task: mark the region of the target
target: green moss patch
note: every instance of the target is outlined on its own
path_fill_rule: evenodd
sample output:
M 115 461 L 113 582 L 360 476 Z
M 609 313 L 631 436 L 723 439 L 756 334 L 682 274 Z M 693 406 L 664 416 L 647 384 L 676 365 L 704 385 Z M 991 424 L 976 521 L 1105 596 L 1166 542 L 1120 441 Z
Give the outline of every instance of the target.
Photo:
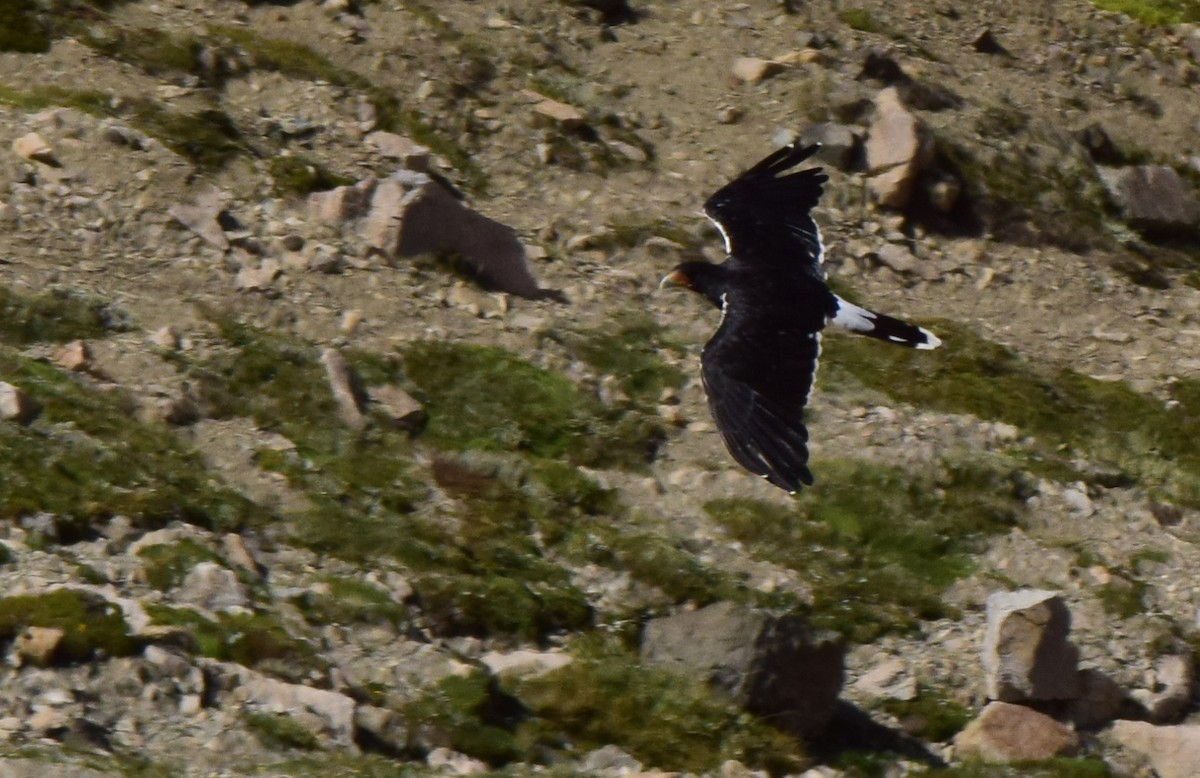
M 36 53 L 48 51 L 50 46 L 50 38 L 46 26 L 39 17 L 40 5 L 34 0 L 0 0 L 0 16 L 4 21 L 0 26 L 0 51 Z
M 817 485 L 801 493 L 792 508 L 740 498 L 707 502 L 706 511 L 753 553 L 799 572 L 812 591 L 811 620 L 820 627 L 833 629 L 857 642 L 870 642 L 887 631 L 915 629 L 921 620 L 955 616 L 939 595 L 946 586 L 971 570 L 970 554 L 980 550 L 983 536 L 1012 527 L 1020 501 L 1007 471 L 977 463 L 947 463 L 940 472 L 914 473 L 862 461 L 821 461 Z
M 146 603 L 146 611 L 155 624 L 187 628 L 194 636 L 200 655 L 224 661 L 231 661 L 296 682 L 311 682 L 314 675 L 323 675 L 329 670 L 313 646 L 306 639 L 293 635 L 276 616 L 266 613 L 219 614 L 215 621 L 193 610 Z
M 206 546 L 191 539 L 185 539 L 176 543 L 145 546 L 138 550 L 137 556 L 141 558 L 147 581 L 152 587 L 161 591 L 165 591 L 179 586 L 192 568 L 202 562 L 224 563 L 220 556 Z
M 18 346 L 39 342 L 64 342 L 77 339 L 95 339 L 104 337 L 114 332 L 124 332 L 132 328 L 129 315 L 107 302 L 67 289 L 57 288 L 34 295 L 23 295 L 0 286 L 0 343 Z
M 971 709 L 928 687 L 922 686 L 919 690 L 918 696 L 911 700 L 884 700 L 879 706 L 899 721 L 903 730 L 929 742 L 946 742 L 965 727 L 976 715 Z
M 44 410 L 32 425 L 0 424 L 0 468 L 6 484 L 0 496 L 0 517 L 12 519 L 39 512 L 55 514 L 58 518 L 58 541 L 69 542 L 87 536 L 99 524 L 118 514 L 127 516 L 142 529 L 155 529 L 177 519 L 212 529 L 234 530 L 249 524 L 256 510 L 252 502 L 210 478 L 200 456 L 183 445 L 165 425 L 144 424 L 133 419 L 134 402 L 122 391 L 96 391 L 53 365 L 21 357 L 0 345 L 0 375 L 39 402 Z
M 322 590 L 311 590 L 292 599 L 293 604 L 299 608 L 308 622 L 316 626 L 331 624 L 375 624 L 384 623 L 399 627 L 407 618 L 407 611 L 403 604 L 396 601 L 389 592 L 363 580 L 340 577 L 331 577 L 324 580 Z
M 617 376 L 621 388 L 642 412 L 649 412 L 660 397 L 663 389 L 681 387 L 685 376 L 680 369 L 666 362 L 661 352 L 665 350 L 681 355 L 686 351 L 682 345 L 669 339 L 660 325 L 648 314 L 631 312 L 625 315 L 614 317 L 600 326 L 586 331 L 547 332 L 546 337 L 562 344 L 571 355 L 585 362 L 599 373 Z
M 56 651 L 54 658 L 56 662 L 68 663 L 88 661 L 97 656 L 129 656 L 142 648 L 130 634 L 120 608 L 97 595 L 70 589 L 60 589 L 45 594 L 16 596 L 0 599 L 0 640 L 10 641 L 26 628 L 31 626 L 62 629 L 65 634 Z
M 274 156 L 268 163 L 269 172 L 273 180 L 274 191 L 281 196 L 304 196 L 313 192 L 327 190 L 354 183 L 353 179 L 332 172 L 318 162 L 303 156 Z
M 1200 23 L 1200 3 L 1196 0 L 1091 0 L 1094 5 L 1103 10 L 1121 13 L 1145 24 L 1153 26 L 1173 25 L 1183 23 Z
M 702 772 L 716 771 L 725 760 L 735 759 L 754 768 L 765 768 L 776 774 L 800 771 L 804 755 L 802 745 L 716 695 L 700 681 L 640 665 L 635 656 L 607 641 L 595 641 L 583 649 L 572 664 L 536 678 L 518 682 L 513 689 L 531 716 L 517 731 L 527 748 L 550 748 L 578 756 L 602 745 L 615 744 L 649 766 L 672 771 Z
M 255 734 L 263 744 L 271 748 L 282 750 L 296 749 L 313 750 L 320 748 L 319 740 L 297 720 L 285 713 L 244 713 L 243 718 L 249 730 Z
M 1104 190 L 1091 162 L 1065 135 L 1023 130 L 1030 125 L 1028 116 L 1013 106 L 999 105 L 986 109 L 978 124 L 981 134 L 1011 141 L 1015 137 L 1029 144 L 1057 151 L 1053 162 L 1046 162 L 1047 155 L 1012 153 L 1001 159 L 977 157 L 967 146 L 944 138 L 939 140 L 940 167 L 957 171 L 965 186 L 965 196 L 976 214 L 985 220 L 990 230 L 998 239 L 1024 245 L 1035 245 L 1048 242 L 1076 252 L 1111 243 L 1104 223 L 1105 201 Z
M 501 690 L 493 678 L 482 672 L 476 672 L 466 676 L 448 676 L 405 708 L 405 716 L 417 726 L 416 739 L 432 744 L 444 745 L 493 765 L 501 765 L 521 759 L 525 754 L 514 733 L 515 728 L 523 716 L 522 705 L 509 694 Z
M 213 108 L 189 114 L 175 112 L 150 99 L 133 97 L 120 97 L 93 90 L 74 90 L 48 86 L 34 91 L 24 91 L 0 86 L 0 103 L 30 110 L 59 106 L 74 108 L 96 116 L 120 118 L 139 130 L 156 139 L 168 148 L 206 170 L 218 169 L 246 150 L 240 132 L 228 115 Z
M 458 343 L 427 341 L 412 344 L 404 350 L 404 364 L 410 378 L 424 393 L 430 418 L 426 436 L 438 446 L 462 450 L 522 451 L 539 458 L 554 459 L 565 458 L 574 464 L 595 467 L 639 467 L 651 460 L 666 431 L 658 420 L 642 414 L 620 414 L 602 406 L 596 398 L 583 394 L 569 379 L 534 366 L 501 349 Z
M 1182 379 L 1171 386 L 1172 404 L 1138 393 L 1124 383 L 1100 381 L 1071 370 L 1039 367 L 1008 348 L 979 337 L 965 328 L 944 320 L 929 325 L 944 341 L 938 350 L 917 352 L 889 348 L 860 339 L 840 338 L 823 355 L 822 367 L 833 383 L 848 378 L 903 403 L 1012 424 L 1043 442 L 1036 455 L 1053 460 L 1069 459 L 1058 447 L 1075 448 L 1127 471 L 1150 487 L 1167 487 L 1179 500 L 1199 499 L 1200 453 L 1194 442 L 1200 438 L 1200 380 Z

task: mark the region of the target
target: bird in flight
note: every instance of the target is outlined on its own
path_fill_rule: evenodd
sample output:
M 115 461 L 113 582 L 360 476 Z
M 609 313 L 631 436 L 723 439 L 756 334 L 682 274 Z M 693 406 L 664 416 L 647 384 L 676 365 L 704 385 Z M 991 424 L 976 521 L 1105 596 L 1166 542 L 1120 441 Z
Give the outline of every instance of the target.
M 713 194 L 705 203 L 704 212 L 724 237 L 727 259 L 719 264 L 691 260 L 675 267 L 663 280 L 661 286 L 679 286 L 698 293 L 722 311 L 720 326 L 701 352 L 701 376 L 712 416 L 729 452 L 742 466 L 792 494 L 812 482 L 804 416 L 821 349 L 821 332 L 828 323 L 863 335 L 917 349 L 934 349 L 941 341 L 928 330 L 844 301 L 827 287 L 822 263 L 824 250 L 820 232 L 810 213 L 820 198 L 826 178 L 819 167 L 787 172 L 814 154 L 820 146 L 793 144 L 774 152 Z

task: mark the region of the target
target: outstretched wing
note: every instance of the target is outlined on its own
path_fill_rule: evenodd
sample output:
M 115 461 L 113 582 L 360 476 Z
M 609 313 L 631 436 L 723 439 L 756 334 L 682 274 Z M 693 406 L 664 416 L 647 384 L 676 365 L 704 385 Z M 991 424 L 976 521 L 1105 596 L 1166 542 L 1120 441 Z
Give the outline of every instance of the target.
M 757 314 L 753 311 L 727 311 L 722 324 L 702 352 L 702 378 L 711 412 L 728 451 L 743 467 L 791 493 L 814 482 L 808 466 L 808 433 L 804 423 L 804 409 L 812 386 L 820 351 L 820 329 L 798 324 L 795 318 Z
M 705 203 L 704 213 L 717 225 L 725 239 L 727 252 L 748 263 L 792 264 L 798 261 L 812 274 L 819 278 L 823 277 L 820 268 L 823 250 L 819 231 L 809 212 L 817 204 L 827 178 L 819 168 L 811 168 L 790 174 L 786 172 L 814 154 L 820 146 L 792 144 L 776 151 L 713 194 Z

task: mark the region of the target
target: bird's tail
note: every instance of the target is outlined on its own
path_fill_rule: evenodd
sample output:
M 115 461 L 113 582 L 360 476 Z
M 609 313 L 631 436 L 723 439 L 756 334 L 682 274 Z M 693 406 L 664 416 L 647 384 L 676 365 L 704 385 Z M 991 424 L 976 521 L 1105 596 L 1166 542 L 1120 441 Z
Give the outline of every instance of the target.
M 942 343 L 933 333 L 923 328 L 883 314 L 877 313 L 853 304 L 837 297 L 837 314 L 831 319 L 831 323 L 847 330 L 881 340 L 918 349 L 935 349 Z

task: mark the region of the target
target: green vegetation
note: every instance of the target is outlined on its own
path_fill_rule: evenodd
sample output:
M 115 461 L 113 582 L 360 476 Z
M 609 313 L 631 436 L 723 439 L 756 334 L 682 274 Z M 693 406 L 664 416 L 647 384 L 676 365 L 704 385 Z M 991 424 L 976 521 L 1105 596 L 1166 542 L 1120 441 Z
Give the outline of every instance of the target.
M 202 562 L 212 562 L 224 565 L 223 560 L 215 552 L 195 540 L 183 539 L 176 543 L 151 545 L 140 548 L 136 554 L 142 559 L 147 582 L 154 588 L 164 592 L 181 584 L 189 571 L 196 565 Z
M 663 328 L 648 313 L 628 312 L 587 330 L 547 332 L 544 336 L 563 345 L 571 356 L 581 360 L 603 375 L 612 375 L 619 378 L 621 388 L 638 408 L 648 411 L 657 403 L 664 389 L 681 387 L 684 380 L 683 372 L 663 359 L 660 352 L 666 349 L 680 355 L 686 352 L 683 346 L 667 337 Z
M 1071 455 L 1060 447 L 1080 450 L 1129 474 L 1149 487 L 1169 489 L 1177 500 L 1200 505 L 1200 452 L 1193 443 L 1200 435 L 1200 381 L 1185 378 L 1171 386 L 1172 405 L 1136 392 L 1124 383 L 1100 381 L 1071 370 L 1049 370 L 1035 365 L 1004 346 L 983 339 L 963 327 L 945 320 L 930 325 L 945 343 L 936 351 L 914 352 L 882 348 L 863 339 L 842 338 L 825 352 L 822 365 L 829 384 L 850 380 L 901 402 L 1013 424 L 1040 441 L 1035 455 L 1047 463 L 1065 463 Z
M 816 485 L 797 496 L 794 509 L 746 499 L 721 499 L 705 504 L 710 515 L 755 554 L 798 571 L 812 590 L 811 620 L 819 627 L 832 629 L 857 642 L 871 642 L 885 632 L 916 629 L 920 620 L 954 616 L 938 595 L 949 584 L 971 570 L 970 553 L 977 551 L 984 536 L 1011 527 L 1020 503 L 1013 472 L 987 462 L 944 462 L 940 472 L 915 473 L 868 462 L 831 460 L 819 463 L 821 476 Z
M 886 31 L 886 26 L 875 17 L 869 8 L 861 7 L 849 7 L 841 10 L 838 14 L 839 19 L 854 30 L 871 33 L 882 33 Z
M 177 36 L 163 30 L 152 28 L 130 28 L 113 25 L 91 25 L 72 26 L 72 32 L 79 42 L 108 57 L 134 65 L 148 74 L 159 76 L 177 74 L 201 75 L 199 58 L 204 44 L 192 35 Z
M 1200 2 L 1196 0 L 1091 0 L 1094 5 L 1103 10 L 1121 13 L 1145 24 L 1155 26 L 1170 25 L 1182 23 L 1200 23 Z
M 36 0 L 0 0 L 0 17 L 5 21 L 0 26 L 0 51 L 38 53 L 47 51 L 50 46 L 50 38 L 45 26 L 38 17 L 39 5 Z
M 1012 153 L 1002 159 L 978 157 L 966 147 L 946 138 L 939 138 L 939 152 L 944 158 L 940 164 L 948 169 L 957 170 L 974 209 L 988 224 L 991 231 L 998 239 L 1026 245 L 1048 242 L 1075 251 L 1082 251 L 1111 242 L 1104 220 L 1106 201 L 1103 188 L 1090 160 L 1066 137 L 1047 130 L 1027 131 L 1028 117 L 1013 106 L 997 105 L 986 110 L 978 125 L 979 132 L 987 137 L 1019 138 L 1021 142 L 1059 151 L 1052 156 Z
M 971 709 L 930 688 L 921 686 L 917 697 L 911 700 L 883 700 L 880 707 L 899 721 L 903 730 L 931 742 L 946 742 L 965 727 L 976 716 Z
M 268 747 L 283 750 L 291 749 L 314 750 L 320 747 L 318 739 L 293 717 L 285 713 L 244 713 L 243 717 L 249 729 Z
M 521 724 L 517 735 L 527 750 L 549 747 L 556 750 L 566 747 L 576 756 L 605 744 L 615 744 L 647 764 L 670 771 L 704 772 L 717 770 L 725 760 L 736 759 L 753 768 L 765 768 L 776 774 L 798 771 L 803 761 L 802 745 L 718 696 L 699 680 L 640 665 L 635 656 L 610 641 L 587 640 L 576 654 L 576 661 L 560 669 L 516 684 L 514 691 L 529 711 L 529 719 Z
M 239 130 L 225 113 L 211 108 L 187 115 L 175 112 L 150 99 L 120 97 L 93 90 L 74 90 L 49 86 L 30 92 L 0 86 L 0 103 L 31 110 L 57 106 L 71 107 L 96 116 L 120 118 L 203 169 L 210 170 L 218 169 L 244 151 Z
M 1129 618 L 1145 612 L 1146 607 L 1143 599 L 1149 588 L 1145 582 L 1131 575 L 1113 574 L 1109 581 L 1096 589 L 1096 594 L 1104 610 L 1111 615 L 1121 618 Z
M 376 128 L 406 135 L 445 159 L 463 175 L 470 190 L 480 193 L 486 189 L 487 179 L 467 150 L 427 123 L 416 110 L 404 108 L 393 94 L 372 84 L 369 79 L 353 71 L 342 68 L 307 45 L 284 39 L 264 37 L 246 28 L 213 25 L 208 30 L 216 41 L 235 46 L 259 69 L 273 70 L 294 78 L 323 81 L 365 93 L 376 108 Z
M 135 403 L 125 391 L 94 391 L 54 365 L 20 356 L 0 345 L 0 375 L 40 403 L 44 411 L 32 425 L 0 424 L 0 470 L 5 476 L 5 487 L 0 497 L 0 517 L 11 519 L 43 511 L 56 515 L 56 536 L 45 539 L 68 543 L 88 536 L 114 515 L 125 515 L 142 529 L 154 529 L 177 519 L 212 529 L 234 530 L 248 524 L 256 509 L 250 501 L 212 480 L 198 454 L 186 448 L 165 426 L 140 423 L 133 418 Z
M 493 678 L 482 672 L 475 672 L 466 676 L 450 675 L 405 708 L 405 716 L 423 730 L 425 739 L 446 743 L 452 748 L 493 765 L 500 765 L 521 759 L 524 753 L 513 731 L 522 717 L 522 704 L 500 688 Z
M 368 582 L 352 578 L 330 577 L 322 581 L 323 587 L 319 590 L 310 590 L 291 599 L 311 625 L 364 623 L 369 624 L 387 623 L 398 627 L 407 619 L 407 611 L 403 605 L 395 601 L 390 593 Z
M 323 675 L 328 669 L 312 645 L 305 639 L 292 635 L 278 618 L 268 613 L 219 614 L 217 620 L 212 620 L 191 609 L 170 607 L 148 602 L 145 607 L 154 624 L 186 628 L 194 636 L 200 655 L 224 661 L 231 661 L 291 680 L 311 682 L 313 675 Z
M 461 450 L 521 451 L 546 460 L 564 458 L 576 465 L 639 468 L 651 460 L 666 431 L 657 419 L 645 414 L 621 413 L 604 407 L 598 400 L 579 391 L 567 378 L 534 366 L 499 348 L 427 340 L 409 345 L 404 351 L 404 361 L 409 377 L 424 393 L 430 418 L 426 438 L 439 447 Z
M 69 589 L 59 589 L 45 594 L 12 596 L 0 599 L 0 641 L 10 641 L 26 628 L 31 626 L 62 629 L 65 635 L 55 651 L 54 661 L 64 663 L 89 661 L 95 656 L 128 656 L 140 650 L 140 645 L 130 634 L 119 607 L 97 595 Z
M 56 288 L 31 296 L 22 295 L 0 286 L 0 344 L 19 346 L 40 342 L 65 342 L 77 339 L 91 339 L 102 338 L 113 332 L 124 332 L 132 328 L 128 315 L 107 302 L 68 289 Z
M 273 157 L 268 163 L 268 168 L 273 181 L 274 192 L 278 196 L 305 196 L 312 192 L 332 189 L 339 186 L 354 184 L 353 179 L 332 172 L 315 160 L 299 155 Z

